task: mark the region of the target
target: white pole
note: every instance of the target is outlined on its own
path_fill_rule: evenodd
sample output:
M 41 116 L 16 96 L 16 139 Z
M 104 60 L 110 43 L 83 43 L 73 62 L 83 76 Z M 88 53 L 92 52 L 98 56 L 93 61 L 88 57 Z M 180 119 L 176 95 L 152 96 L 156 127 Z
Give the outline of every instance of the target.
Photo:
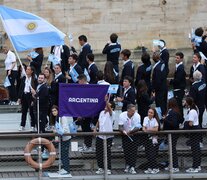
M 22 68 L 22 70 L 26 77 L 26 73 L 22 63 L 16 49 L 11 39 L 10 34 L 9 35 L 6 31 L 8 38 L 9 38 L 12 45 L 15 53 L 17 57 L 17 59 L 18 59 L 20 64 Z M 6 30 L 4 21 L 1 15 L 0 13 L 0 16 L 2 23 L 4 27 L 4 30 L 5 28 Z

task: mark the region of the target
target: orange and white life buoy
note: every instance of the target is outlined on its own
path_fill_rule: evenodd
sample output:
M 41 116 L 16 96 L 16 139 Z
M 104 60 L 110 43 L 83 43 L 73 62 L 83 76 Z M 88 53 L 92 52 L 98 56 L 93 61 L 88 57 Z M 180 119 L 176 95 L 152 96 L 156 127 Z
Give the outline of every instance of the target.
M 26 145 L 24 152 L 24 156 L 26 161 L 29 165 L 35 169 L 44 169 L 50 167 L 52 165 L 56 158 L 56 151 L 54 145 L 48 140 L 44 138 L 39 137 L 32 140 Z M 31 156 L 31 152 L 34 147 L 38 145 L 45 145 L 49 152 L 49 157 L 45 162 L 41 163 L 34 161 Z

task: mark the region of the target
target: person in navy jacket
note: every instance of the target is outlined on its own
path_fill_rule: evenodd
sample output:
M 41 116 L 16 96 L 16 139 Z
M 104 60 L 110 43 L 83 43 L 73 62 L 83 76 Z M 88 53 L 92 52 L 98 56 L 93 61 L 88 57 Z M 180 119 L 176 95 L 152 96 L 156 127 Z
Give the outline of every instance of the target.
M 133 79 L 129 76 L 125 76 L 123 80 L 123 89 L 121 90 L 123 93 L 123 97 L 122 94 L 120 98 L 120 96 L 115 99 L 119 102 L 122 102 L 123 104 L 122 108 L 122 112 L 127 111 L 127 106 L 130 104 L 134 104 L 135 106 L 135 102 L 136 96 L 135 90 L 131 85 L 133 81 Z
M 183 117 L 183 108 L 182 101 L 185 94 L 186 82 L 186 74 L 185 69 L 183 63 L 184 54 L 181 52 L 177 52 L 175 55 L 175 59 L 176 65 L 174 74 L 174 78 L 170 81 L 170 83 L 173 87 L 174 98 L 175 97 L 176 99 L 181 113 L 182 119 Z
M 131 51 L 127 49 L 123 49 L 125 50 L 122 50 L 121 55 L 121 57 L 124 61 L 122 72 L 121 77 L 120 84 L 122 84 L 125 76 L 129 76 L 133 79 L 131 80 L 134 80 L 134 64 L 129 58 L 131 54 Z M 133 86 L 133 82 L 131 85 Z
M 51 84 L 51 88 L 50 93 L 51 97 L 52 105 L 58 105 L 59 93 L 59 83 L 66 83 L 66 79 L 62 72 L 61 67 L 61 66 L 62 65 L 58 64 L 54 66 L 55 76 L 55 77 Z
M 27 59 L 31 61 L 30 64 L 30 66 L 34 67 L 35 71 L 35 74 L 38 76 L 41 71 L 41 68 L 44 56 L 43 53 L 43 49 L 41 48 L 35 48 L 34 51 L 39 54 L 34 58 L 30 57 L 32 56 L 27 56 Z
M 161 39 L 160 41 L 163 42 L 163 46 L 159 46 L 160 50 L 160 57 L 161 61 L 163 61 L 165 65 L 166 69 L 165 67 L 167 75 L 169 74 L 169 64 L 168 66 L 169 62 L 169 52 L 167 48 L 166 47 L 166 42 L 165 41 Z
M 69 66 L 70 64 L 69 69 L 66 75 L 66 79 L 68 79 L 68 82 L 71 83 L 78 83 L 78 76 L 81 74 L 83 74 L 83 70 L 82 69 L 77 63 L 78 58 L 77 54 L 71 54 L 68 60 Z M 76 78 L 72 78 L 72 75 L 73 67 L 74 69 L 77 73 Z
M 161 108 L 162 114 L 163 116 L 166 112 L 167 107 L 167 73 L 165 68 L 166 68 L 164 63 L 160 60 L 160 56 L 158 52 L 155 52 L 153 55 L 153 59 L 155 63 L 154 67 L 153 65 L 152 83 L 152 91 L 156 92 L 155 93 L 155 100 L 156 106 Z
M 148 94 L 151 95 L 151 76 L 152 66 L 150 60 L 150 55 L 146 52 L 145 51 L 142 55 L 141 60 L 143 64 L 141 64 L 137 69 L 137 71 L 135 83 L 136 88 L 140 80 L 144 80 L 146 82 L 148 90 Z
M 52 46 L 51 49 L 50 53 L 56 56 L 61 59 L 61 67 L 63 75 L 65 75 L 65 74 L 69 67 L 68 60 L 68 59 L 70 55 L 70 50 L 68 46 L 66 45 L 61 45 L 59 46 Z M 51 63 L 51 67 L 50 67 L 54 73 L 52 61 Z
M 113 67 L 118 74 L 119 71 L 119 65 L 118 67 L 119 61 L 119 57 L 121 49 L 121 45 L 117 42 L 118 36 L 116 33 L 112 33 L 110 36 L 110 42 L 106 44 L 102 52 L 102 53 L 107 55 L 107 61 L 111 61 L 113 63 Z
M 88 68 L 88 72 L 90 77 L 90 81 L 89 84 L 96 84 L 97 82 L 97 78 L 96 78 L 98 70 L 98 69 L 94 61 L 94 54 L 91 54 L 91 53 L 87 55 L 87 60 L 89 64 Z
M 192 84 L 194 81 L 193 77 L 193 73 L 197 70 L 201 72 L 202 74 L 202 78 L 205 83 L 206 81 L 206 70 L 204 65 L 200 63 L 201 61 L 201 57 L 199 53 L 195 53 L 193 56 L 193 64 L 190 69 L 190 72 L 189 79 Z
M 90 44 L 87 41 L 87 37 L 84 35 L 82 35 L 78 37 L 79 41 L 80 46 L 81 44 L 81 48 L 78 58 L 78 63 L 84 72 L 85 67 L 87 69 L 89 64 L 88 63 L 86 58 L 87 54 L 92 53 L 92 49 Z
M 199 124 L 202 129 L 203 115 L 205 109 L 205 105 L 206 89 L 206 83 L 202 81 L 202 73 L 198 70 L 193 73 L 194 82 L 191 87 L 189 92 L 189 96 L 193 98 L 194 102 L 198 108 L 199 110 Z

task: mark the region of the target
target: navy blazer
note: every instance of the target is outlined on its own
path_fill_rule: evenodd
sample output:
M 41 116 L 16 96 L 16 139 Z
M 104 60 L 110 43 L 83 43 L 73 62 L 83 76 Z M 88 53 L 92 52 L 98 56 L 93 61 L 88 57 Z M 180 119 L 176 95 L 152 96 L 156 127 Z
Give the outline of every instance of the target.
M 82 69 L 83 71 L 86 67 L 87 70 L 89 64 L 88 63 L 86 58 L 87 54 L 92 53 L 92 49 L 90 44 L 87 44 L 83 46 L 81 52 L 79 54 L 78 59 L 78 63 Z
M 130 104 L 135 104 L 135 102 L 136 96 L 135 91 L 133 87 L 129 88 L 131 89 L 127 89 L 129 90 L 124 94 L 122 104 L 123 102 L 122 112 L 127 111 L 127 105 Z M 124 88 L 123 91 L 124 93 Z
M 88 71 L 90 78 L 90 82 L 88 83 L 93 84 L 97 84 L 97 80 L 96 76 L 98 71 L 98 69 L 96 65 L 97 64 L 93 64 L 93 66 L 92 64 L 88 70 Z
M 184 90 L 186 86 L 186 73 L 184 67 L 184 65 L 182 64 L 178 66 L 177 71 L 176 69 L 174 73 L 174 77 L 171 81 L 172 86 L 173 84 L 173 89 L 179 89 Z
M 134 79 L 134 64 L 131 60 L 127 62 L 123 67 L 121 78 L 120 82 L 122 85 L 125 76 L 129 76 L 132 77 L 133 81 Z

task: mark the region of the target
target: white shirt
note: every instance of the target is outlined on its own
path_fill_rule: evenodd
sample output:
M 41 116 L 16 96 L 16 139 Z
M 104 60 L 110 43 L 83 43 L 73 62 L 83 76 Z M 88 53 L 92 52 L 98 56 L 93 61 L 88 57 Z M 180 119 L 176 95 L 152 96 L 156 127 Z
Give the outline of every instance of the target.
M 125 131 L 128 132 L 134 129 L 135 128 L 140 128 L 142 127 L 140 121 L 141 123 L 140 119 L 141 119 L 139 114 L 136 111 L 134 114 L 131 118 L 128 117 L 127 112 L 127 111 L 123 112 L 122 112 L 119 117 L 119 125 L 123 125 Z
M 110 83 L 109 83 L 104 80 L 101 80 L 96 83 L 99 85 L 110 85 Z
M 54 55 L 60 59 L 61 59 L 61 56 L 62 46 L 55 46 L 53 52 L 54 50 Z
M 153 118 L 150 120 L 148 116 L 146 118 L 145 116 L 143 123 L 143 127 L 150 128 L 154 128 L 158 126 L 159 126 L 157 120 L 154 118 Z
M 177 72 L 177 68 L 181 65 L 184 63 L 183 62 L 179 62 L 181 63 L 176 64 L 176 70 Z
M 29 77 L 30 78 L 26 77 L 24 91 L 24 93 L 30 93 L 31 91 L 31 79 L 33 78 Z
M 6 57 L 5 62 L 5 70 L 12 70 L 10 69 L 17 71 L 17 67 L 16 58 L 15 54 L 9 50 Z M 13 69 L 12 68 L 12 63 L 15 63 L 15 65 Z
M 198 113 L 195 109 L 191 109 L 187 115 L 186 118 L 185 122 L 186 121 L 190 121 L 194 124 L 192 125 L 195 126 L 199 125 L 199 122 Z
M 123 66 L 130 61 L 132 60 L 129 59 L 125 61 L 124 60 Z
M 148 115 L 146 118 L 145 116 L 143 123 L 143 127 L 150 128 L 154 128 L 159 126 L 157 120 L 155 118 L 149 119 Z M 158 137 L 155 135 L 153 135 L 148 138 L 151 139 L 152 139 L 152 143 L 154 144 L 158 144 L 158 139 L 157 141 Z
M 101 112 L 99 116 L 99 132 L 113 132 L 113 123 L 115 119 L 115 113 L 116 112 L 112 111 L 112 115 L 109 114 L 109 112 L 105 112 L 105 110 L 101 111 Z M 114 136 L 107 136 L 99 135 L 98 137 L 102 139 L 113 137 Z
M 55 81 L 61 74 L 62 76 L 62 72 L 58 73 L 60 74 L 55 74 Z
M 199 61 L 197 64 L 193 64 L 193 71 L 195 72 L 198 67 L 201 63 Z

